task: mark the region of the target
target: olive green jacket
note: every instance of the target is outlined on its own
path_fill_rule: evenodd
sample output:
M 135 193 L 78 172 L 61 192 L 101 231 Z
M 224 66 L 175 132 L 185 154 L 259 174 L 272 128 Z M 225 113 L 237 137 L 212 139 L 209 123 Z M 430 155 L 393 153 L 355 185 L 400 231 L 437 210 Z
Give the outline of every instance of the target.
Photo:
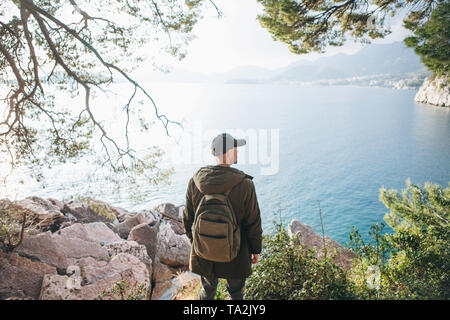
M 186 202 L 183 214 L 183 222 L 186 234 L 192 244 L 192 226 L 194 221 L 195 213 L 197 207 L 203 194 L 222 193 L 228 189 L 232 188 L 229 198 L 234 210 L 241 232 L 241 246 L 237 257 L 232 262 L 213 262 L 202 258 L 196 255 L 191 248 L 189 266 L 190 271 L 209 278 L 232 278 L 232 279 L 248 277 L 252 273 L 251 264 L 251 253 L 260 254 L 262 245 L 262 230 L 260 212 L 259 208 L 252 176 L 246 174 L 242 171 L 235 168 L 216 165 L 209 165 L 199 169 L 189 181 L 186 196 Z

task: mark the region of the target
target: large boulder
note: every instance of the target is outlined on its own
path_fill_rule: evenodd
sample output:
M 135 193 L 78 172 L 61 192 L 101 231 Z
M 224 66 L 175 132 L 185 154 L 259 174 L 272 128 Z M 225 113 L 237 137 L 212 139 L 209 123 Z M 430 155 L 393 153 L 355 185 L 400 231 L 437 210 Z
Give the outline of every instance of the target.
M 182 223 L 182 219 L 184 207 L 184 205 L 178 206 L 173 205 L 175 204 L 169 203 L 163 203 L 155 207 L 155 211 L 159 213 L 162 219 L 166 220 L 170 223 L 172 228 L 176 234 L 181 235 L 185 233 L 184 227 Z
M 117 209 L 102 201 L 88 198 L 88 199 L 75 200 L 65 203 L 62 212 L 67 215 L 75 217 L 77 222 L 82 223 L 101 222 L 108 223 L 112 223 L 120 213 Z
M 145 246 L 148 254 L 151 259 L 154 260 L 156 255 L 158 237 L 159 227 L 159 222 L 152 225 L 145 223 L 140 224 L 134 227 L 131 231 L 128 237 L 128 240 L 135 241 L 140 244 Z
M 115 232 L 123 239 L 127 239 L 131 230 L 136 226 L 140 224 L 141 222 L 139 215 L 136 214 L 128 217 L 123 221 L 116 225 L 114 227 Z
M 25 235 L 22 242 L 15 250 L 15 252 L 22 256 L 23 256 L 48 264 L 57 268 L 57 269 L 64 270 L 67 268 L 68 264 L 66 252 L 62 248 L 57 242 L 50 231 L 48 231 L 34 235 Z
M 177 234 L 174 230 L 169 222 L 163 220 L 160 224 L 159 229 L 157 240 L 157 250 L 156 254 L 160 261 L 163 263 L 173 267 L 178 267 L 187 266 L 189 263 L 189 258 L 191 247 L 190 241 L 185 234 Z
M 172 217 L 176 219 L 181 219 L 182 215 L 182 213 L 180 214 L 182 211 L 183 206 L 175 206 L 174 204 L 170 203 L 163 203 L 155 207 L 155 210 L 159 212 L 161 214 L 168 217 Z M 181 211 L 180 209 L 181 207 Z
M 153 274 L 153 261 L 149 256 L 147 252 L 147 248 L 143 245 L 140 244 L 135 241 L 121 240 L 121 241 L 110 243 L 104 246 L 106 247 L 110 256 L 112 257 L 116 256 L 121 253 L 126 253 L 136 257 L 146 265 L 150 276 Z
M 90 223 L 83 225 L 86 229 L 89 240 L 92 241 L 102 244 L 106 244 L 115 242 L 121 240 L 121 238 L 108 227 L 105 223 L 99 222 L 93 222 L 95 223 Z
M 85 223 L 87 224 L 76 223 L 64 228 L 63 228 L 54 233 L 63 237 L 84 239 L 82 240 L 96 242 L 100 244 L 105 244 L 115 242 L 122 239 L 115 233 L 105 224 L 101 222 L 94 222 L 92 223 Z
M 0 300 L 13 297 L 22 298 L 28 298 L 37 299 L 39 296 L 43 277 L 47 274 L 57 274 L 56 268 L 41 262 L 33 261 L 26 258 L 22 257 L 15 253 L 6 254 L 0 251 Z
M 435 77 L 432 75 L 425 79 L 422 85 L 419 89 L 414 99 L 416 102 L 432 104 L 433 105 L 445 107 L 450 107 L 450 87 L 448 83 L 448 77 Z
M 140 218 L 139 219 L 140 224 L 145 223 L 152 225 L 156 223 L 161 220 L 162 216 L 159 212 L 154 209 L 142 209 L 136 213 L 136 217 Z
M 23 210 L 28 213 L 27 221 L 34 221 L 34 228 L 40 231 L 47 231 L 49 230 L 54 231 L 58 229 L 60 224 L 64 221 L 65 216 L 60 210 L 60 208 L 48 200 L 36 196 L 32 196 L 21 200 L 17 200 L 12 202 L 13 206 L 19 210 Z
M 59 247 L 61 252 L 67 257 L 69 265 L 73 259 L 77 259 L 85 257 L 92 257 L 98 260 L 109 261 L 109 255 L 107 249 L 103 247 L 97 242 L 88 241 L 78 238 L 74 238 L 57 235 L 52 237 L 57 243 Z
M 97 260 L 91 257 L 86 257 L 78 259 L 71 261 L 72 265 L 73 266 L 77 266 L 80 270 L 81 283 L 83 284 L 92 283 L 92 279 L 95 279 L 97 276 L 97 270 L 101 269 L 107 265 L 109 261 L 107 261 Z
M 64 207 L 64 203 L 56 199 L 52 198 L 47 198 L 47 200 L 55 206 L 59 208 L 58 209 L 62 212 L 62 211 Z
M 77 286 L 71 286 L 72 282 L 70 277 L 63 275 L 51 275 L 49 274 L 44 276 L 42 283 L 41 291 L 39 296 L 39 300 L 82 300 L 81 288 Z
M 152 280 L 156 283 L 160 283 L 170 279 L 175 276 L 178 270 L 175 268 L 169 266 L 161 262 L 158 257 L 156 257 L 154 263 L 153 271 L 152 276 Z
M 103 223 L 99 222 L 85 224 L 76 223 L 68 227 L 59 230 L 53 234 L 49 231 L 35 235 L 25 235 L 21 245 L 16 248 L 16 252 L 21 255 L 32 258 L 53 266 L 61 270 L 65 270 L 74 260 L 85 257 L 93 257 L 99 260 L 109 260 L 108 250 L 101 245 L 117 242 L 122 239 Z
M 107 249 L 110 256 L 113 257 L 121 253 L 126 253 L 132 255 L 136 257 L 146 264 L 151 262 L 151 259 L 148 254 L 145 246 L 140 244 L 135 241 L 125 240 L 115 242 L 106 244 L 104 247 Z
M 125 280 L 130 287 L 129 292 L 134 291 L 141 285 L 145 287 L 144 294 L 145 298 L 148 298 L 149 291 L 151 286 L 148 271 L 144 263 L 137 258 L 127 253 L 120 253 L 111 260 L 108 264 L 98 263 L 93 259 L 86 258 L 80 261 L 82 266 L 80 276 L 83 280 L 83 285 L 79 286 L 73 285 L 74 281 L 68 276 L 48 275 L 44 277 L 42 288 L 40 295 L 40 299 L 45 300 L 58 300 L 62 299 L 79 300 L 90 300 L 98 297 L 104 292 L 110 289 L 116 283 L 120 281 Z M 119 294 L 103 296 L 103 299 L 120 299 Z
M 327 236 L 324 237 L 314 232 L 311 226 L 303 223 L 296 219 L 293 219 L 288 227 L 288 232 L 291 237 L 298 237 L 302 245 L 304 245 L 306 249 L 316 249 L 318 257 L 322 256 L 324 253 L 324 246 L 327 250 L 327 253 L 333 257 L 333 261 L 343 268 L 347 270 L 352 266 L 352 262 L 356 255 L 353 251 L 344 247 L 340 244 Z

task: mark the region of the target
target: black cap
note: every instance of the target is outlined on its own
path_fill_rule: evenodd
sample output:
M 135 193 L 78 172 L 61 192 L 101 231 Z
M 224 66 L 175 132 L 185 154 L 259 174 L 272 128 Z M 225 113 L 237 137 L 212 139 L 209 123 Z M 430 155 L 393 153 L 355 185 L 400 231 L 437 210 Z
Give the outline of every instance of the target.
M 211 144 L 211 148 L 216 156 L 221 155 L 225 153 L 229 150 L 235 147 L 242 146 L 246 144 L 246 140 L 244 139 L 235 139 L 234 137 L 227 133 L 223 133 L 221 134 L 220 134 L 214 138 Z

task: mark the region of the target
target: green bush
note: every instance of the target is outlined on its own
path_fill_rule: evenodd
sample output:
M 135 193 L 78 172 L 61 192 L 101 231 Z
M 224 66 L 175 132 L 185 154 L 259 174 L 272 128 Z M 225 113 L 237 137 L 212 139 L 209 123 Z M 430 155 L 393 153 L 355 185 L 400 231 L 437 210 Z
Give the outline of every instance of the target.
M 412 184 L 408 178 L 406 182 L 407 186 L 401 195 L 395 190 L 380 189 L 380 199 L 390 211 L 385 215 L 384 219 L 394 231 L 394 233 L 381 235 L 383 229 L 376 225 L 371 228 L 371 241 L 365 244 L 357 230 L 353 229 L 350 235 L 350 246 L 359 255 L 358 262 L 354 265 L 351 276 L 356 285 L 357 293 L 359 298 L 399 299 L 450 299 L 450 285 L 448 273 L 450 269 L 449 223 L 450 213 L 450 185 L 445 189 L 436 184 L 426 183 L 423 187 Z M 368 269 L 375 266 L 379 273 L 378 285 L 372 286 L 368 285 L 367 277 Z
M 394 232 L 389 234 L 384 232 L 385 223 L 376 223 L 370 228 L 368 240 L 364 241 L 360 233 L 353 226 L 349 236 L 350 240 L 347 245 L 357 254 L 350 271 L 346 272 L 325 255 L 318 257 L 315 251 L 306 249 L 299 241 L 297 237 L 290 237 L 282 223 L 276 224 L 275 233 L 264 235 L 263 248 L 260 260 L 253 268 L 253 274 L 247 281 L 245 292 L 245 299 L 434 299 L 450 299 L 450 283 L 448 273 L 450 269 L 449 223 L 450 215 L 450 185 L 445 189 L 439 185 L 427 183 L 422 187 L 414 184 L 408 179 L 406 188 L 401 195 L 395 190 L 380 189 L 380 199 L 390 211 L 385 215 L 384 219 Z
M 219 300 L 231 300 L 231 298 L 228 292 L 227 287 L 227 283 L 225 279 L 220 279 L 219 278 L 218 283 L 216 294 L 214 299 Z
M 253 268 L 253 274 L 248 278 L 245 291 L 245 299 L 282 299 L 286 300 L 303 299 L 350 299 L 354 298 L 352 283 L 348 280 L 344 271 L 327 257 L 317 258 L 315 250 L 307 250 L 299 241 L 297 237 L 290 237 L 284 226 L 280 223 L 276 227 L 276 231 L 271 235 L 264 235 L 263 248 L 260 260 Z

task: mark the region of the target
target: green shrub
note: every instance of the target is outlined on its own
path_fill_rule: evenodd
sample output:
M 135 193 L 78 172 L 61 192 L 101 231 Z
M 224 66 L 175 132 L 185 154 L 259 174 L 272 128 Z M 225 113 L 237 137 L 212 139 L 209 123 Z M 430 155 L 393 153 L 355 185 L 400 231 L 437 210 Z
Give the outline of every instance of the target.
M 358 262 L 354 266 L 352 270 L 352 280 L 356 283 L 357 293 L 360 298 L 403 299 L 450 299 L 450 285 L 448 273 L 450 269 L 449 223 L 450 213 L 450 185 L 445 189 L 436 184 L 426 183 L 423 187 L 413 184 L 409 179 L 406 181 L 407 187 L 401 195 L 395 190 L 380 189 L 380 199 L 390 211 L 385 215 L 384 219 L 394 231 L 394 233 L 381 235 L 383 228 L 371 227 L 371 239 L 377 241 L 364 242 L 357 230 L 353 229 L 350 235 L 350 245 L 359 256 Z M 367 269 L 374 265 L 378 267 L 379 273 L 379 281 L 377 286 L 371 287 L 367 285 Z
M 227 287 L 227 283 L 225 279 L 219 279 L 216 293 L 215 298 L 217 300 L 231 300 L 231 298 L 228 292 Z
M 307 250 L 299 241 L 297 237 L 290 237 L 284 226 L 280 223 L 276 227 L 276 231 L 271 235 L 265 235 L 263 241 L 263 249 L 260 260 L 253 268 L 253 274 L 248 278 L 245 291 L 245 299 L 282 299 L 286 300 L 301 299 L 354 299 L 352 285 L 341 268 L 326 257 L 317 258 L 315 250 Z

